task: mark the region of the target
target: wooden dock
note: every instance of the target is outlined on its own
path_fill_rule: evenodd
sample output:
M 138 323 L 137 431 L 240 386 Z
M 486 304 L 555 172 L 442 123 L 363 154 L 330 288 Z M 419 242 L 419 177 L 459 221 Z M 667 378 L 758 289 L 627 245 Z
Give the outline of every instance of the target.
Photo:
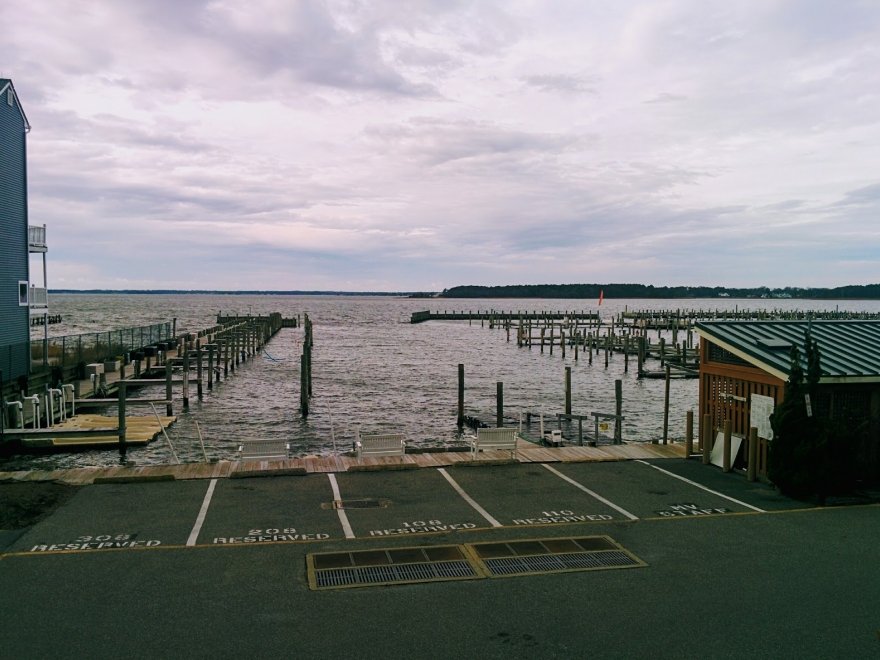
M 77 414 L 76 416 L 56 424 L 50 428 L 34 429 L 7 429 L 5 433 L 6 437 L 20 439 L 24 448 L 86 448 L 91 447 L 104 448 L 118 445 L 118 418 L 91 414 Z M 126 418 L 126 445 L 145 445 L 153 440 L 176 420 L 176 416 L 160 416 L 158 422 L 155 416 L 132 416 Z M 89 435 L 90 431 L 96 434 Z
M 45 471 L 0 472 L 0 481 L 56 481 L 72 485 L 82 485 L 106 482 L 177 480 L 296 475 L 324 473 L 432 468 L 454 466 L 486 466 L 515 463 L 568 463 L 680 458 L 684 457 L 684 444 L 665 445 L 642 443 L 593 447 L 565 447 L 553 448 L 521 443 L 517 451 L 517 458 L 512 460 L 507 451 L 488 451 L 479 453 L 475 460 L 469 451 L 448 451 L 409 453 L 403 456 L 374 457 L 359 459 L 347 455 L 313 456 L 285 459 L 245 461 L 220 461 L 212 463 L 193 463 L 178 465 L 92 467 Z

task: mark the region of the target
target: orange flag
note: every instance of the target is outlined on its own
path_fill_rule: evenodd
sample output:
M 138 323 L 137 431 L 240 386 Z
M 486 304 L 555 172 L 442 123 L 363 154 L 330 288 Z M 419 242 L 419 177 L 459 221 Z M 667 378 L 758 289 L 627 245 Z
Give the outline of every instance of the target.
M 604 292 L 601 288 L 600 291 L 600 293 L 598 303 L 598 304 L 600 307 L 604 299 Z

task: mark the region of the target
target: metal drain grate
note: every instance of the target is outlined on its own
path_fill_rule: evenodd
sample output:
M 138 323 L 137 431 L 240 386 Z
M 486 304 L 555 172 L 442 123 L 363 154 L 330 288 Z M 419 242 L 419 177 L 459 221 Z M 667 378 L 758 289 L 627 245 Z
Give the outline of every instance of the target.
M 635 567 L 646 566 L 643 562 L 607 536 L 544 539 L 498 543 L 474 544 L 469 546 L 489 576 L 503 576 Z
M 587 553 L 560 555 L 531 556 L 510 558 L 490 559 L 484 561 L 485 565 L 493 575 L 507 575 L 531 573 L 545 573 L 578 570 L 593 570 L 605 568 L 615 568 L 641 565 L 637 561 L 623 551 L 604 551 Z
M 329 569 L 316 571 L 315 579 L 316 588 L 346 587 L 410 583 L 473 578 L 478 577 L 472 566 L 466 560 L 420 564 L 408 564 L 340 569 Z
M 332 553 L 312 554 L 307 555 L 307 568 L 310 587 L 314 590 L 319 589 L 385 585 L 483 578 L 459 546 L 432 546 L 427 547 L 401 548 Z

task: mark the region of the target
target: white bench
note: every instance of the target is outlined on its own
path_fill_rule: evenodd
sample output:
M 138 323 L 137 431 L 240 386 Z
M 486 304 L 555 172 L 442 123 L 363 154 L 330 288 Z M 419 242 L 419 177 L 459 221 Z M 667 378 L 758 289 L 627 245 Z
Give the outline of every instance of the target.
M 247 439 L 243 441 L 239 447 L 240 459 L 245 460 L 272 459 L 285 459 L 289 458 L 289 443 L 282 440 Z
M 401 456 L 405 454 L 405 438 L 403 434 L 385 434 L 365 435 L 361 436 L 358 432 L 355 444 L 356 453 L 359 459 L 365 456 L 390 456 L 399 455 Z
M 517 443 L 517 428 L 478 428 L 476 437 L 467 438 L 467 442 L 471 448 L 471 453 L 475 459 L 477 452 L 487 450 L 501 450 L 510 451 L 512 459 L 516 457 Z

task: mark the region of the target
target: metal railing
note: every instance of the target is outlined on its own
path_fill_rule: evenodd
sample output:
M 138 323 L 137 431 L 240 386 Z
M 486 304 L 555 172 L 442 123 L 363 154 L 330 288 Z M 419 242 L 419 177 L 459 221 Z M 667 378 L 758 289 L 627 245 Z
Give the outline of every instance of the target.
M 172 338 L 172 321 L 164 323 L 99 332 L 31 340 L 29 347 L 31 366 L 31 374 L 47 371 L 54 367 L 69 368 L 84 363 L 100 362 L 134 350 Z
M 29 246 L 36 247 L 46 247 L 46 226 L 40 226 L 28 225 L 28 240 Z
M 41 308 L 48 308 L 48 293 L 46 288 L 33 286 L 29 287 L 28 299 L 29 307 L 32 309 Z

